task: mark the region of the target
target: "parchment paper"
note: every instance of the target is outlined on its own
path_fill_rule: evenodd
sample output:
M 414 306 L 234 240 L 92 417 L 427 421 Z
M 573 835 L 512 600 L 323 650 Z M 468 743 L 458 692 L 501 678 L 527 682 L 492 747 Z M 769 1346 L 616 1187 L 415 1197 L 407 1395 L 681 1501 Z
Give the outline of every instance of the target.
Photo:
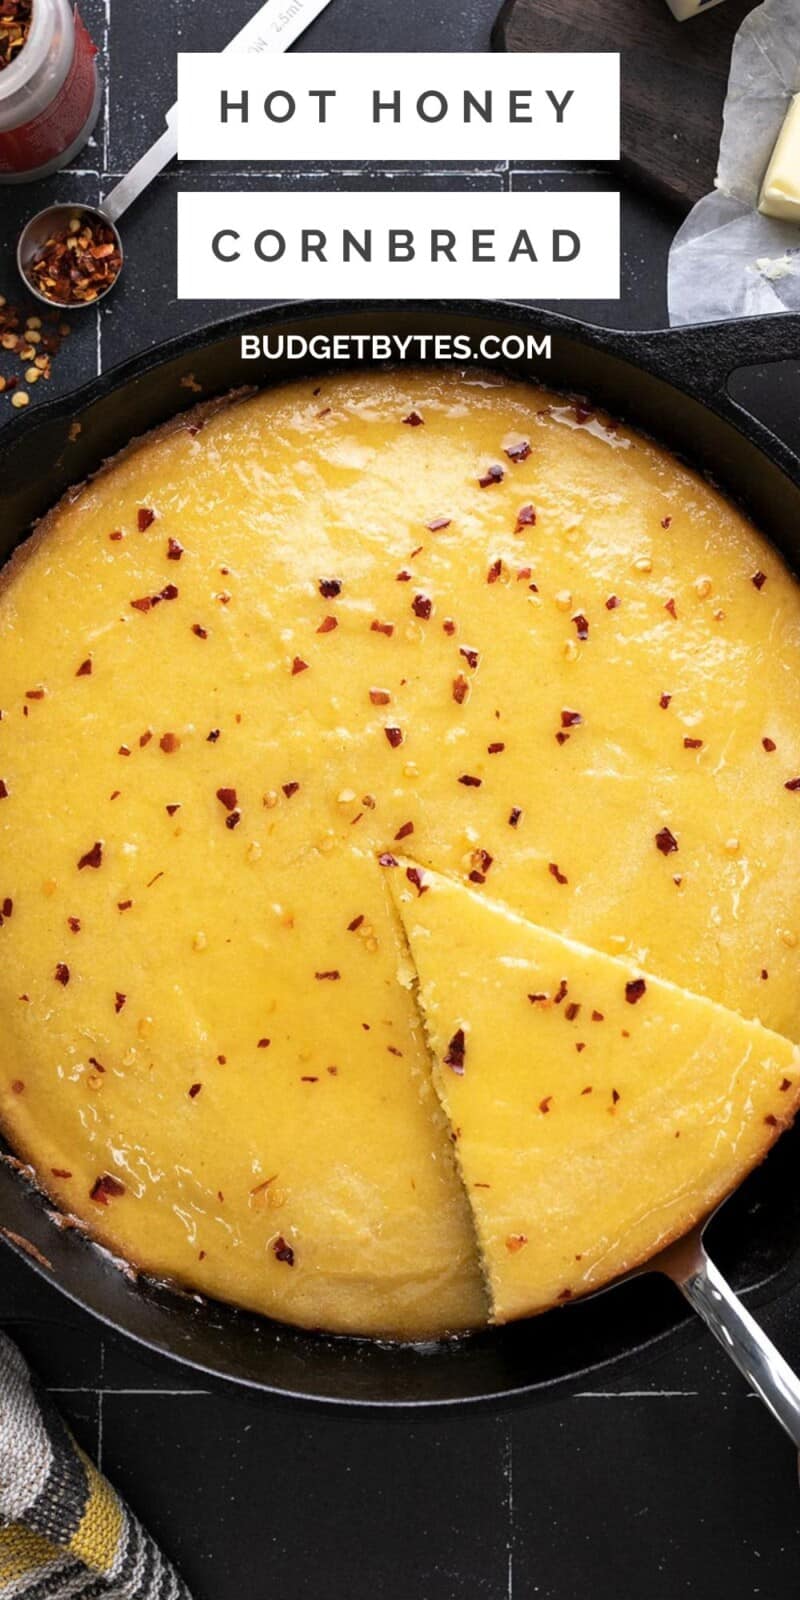
M 715 190 L 697 203 L 673 239 L 668 264 L 668 296 L 670 323 L 685 324 L 784 311 L 800 311 L 800 226 L 762 216 L 756 211 L 761 184 L 792 95 L 800 89 L 800 0 L 765 0 L 744 21 L 734 42 Z

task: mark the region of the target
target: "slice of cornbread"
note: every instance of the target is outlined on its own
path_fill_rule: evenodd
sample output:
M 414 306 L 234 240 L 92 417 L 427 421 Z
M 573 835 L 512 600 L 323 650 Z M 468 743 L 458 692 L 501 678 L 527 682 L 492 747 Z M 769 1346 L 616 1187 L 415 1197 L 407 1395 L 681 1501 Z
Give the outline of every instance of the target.
M 409 946 L 434 1063 L 434 1080 L 449 1121 L 476 1224 L 497 1323 L 524 1316 L 598 1288 L 647 1258 L 711 1210 L 763 1156 L 793 1115 L 800 1097 L 800 1054 L 788 1040 L 708 1000 L 523 920 L 511 911 L 442 876 L 402 863 L 389 877 Z

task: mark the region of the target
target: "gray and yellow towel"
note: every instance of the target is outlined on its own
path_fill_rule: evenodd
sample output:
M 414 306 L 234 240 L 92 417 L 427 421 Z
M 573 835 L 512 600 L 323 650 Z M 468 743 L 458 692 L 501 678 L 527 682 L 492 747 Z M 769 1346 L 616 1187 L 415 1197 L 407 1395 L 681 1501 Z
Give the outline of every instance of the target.
M 0 1334 L 0 1600 L 192 1600 L 184 1583 L 116 1493 L 81 1451 L 46 1394 L 35 1385 L 18 1350 Z

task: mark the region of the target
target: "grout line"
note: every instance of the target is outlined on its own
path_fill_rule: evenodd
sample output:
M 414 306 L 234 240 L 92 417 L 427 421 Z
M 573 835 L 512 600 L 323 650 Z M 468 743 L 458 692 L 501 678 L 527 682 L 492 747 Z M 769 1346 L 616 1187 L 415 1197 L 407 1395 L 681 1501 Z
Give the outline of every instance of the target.
M 103 52 L 106 64 L 105 73 L 104 96 L 103 127 L 102 141 L 103 145 L 103 168 L 108 169 L 110 150 L 110 103 L 111 99 L 110 80 L 111 48 L 111 21 L 110 8 L 111 0 L 104 0 Z
M 513 1459 L 513 1440 L 512 1427 L 510 1423 L 506 1427 L 504 1450 L 504 1473 L 506 1489 L 506 1507 L 508 1520 L 506 1549 L 507 1553 L 507 1600 L 513 1600 L 515 1536 L 514 1506 Z
M 103 1392 L 99 1390 L 97 1395 L 98 1407 L 97 1438 L 97 1450 L 96 1463 L 98 1471 L 102 1472 L 103 1445 L 103 1425 L 104 1421 L 103 1410 Z
M 49 1394 L 62 1396 L 89 1395 L 99 1397 L 103 1396 L 150 1397 L 155 1395 L 167 1397 L 206 1396 L 212 1392 L 202 1389 L 183 1389 L 169 1390 L 157 1388 L 116 1388 L 112 1386 L 56 1386 L 47 1388 Z
M 660 1399 L 695 1398 L 699 1396 L 699 1391 L 694 1390 L 669 1389 L 665 1390 L 630 1390 L 608 1391 L 579 1391 L 572 1397 L 577 1400 L 612 1399 Z

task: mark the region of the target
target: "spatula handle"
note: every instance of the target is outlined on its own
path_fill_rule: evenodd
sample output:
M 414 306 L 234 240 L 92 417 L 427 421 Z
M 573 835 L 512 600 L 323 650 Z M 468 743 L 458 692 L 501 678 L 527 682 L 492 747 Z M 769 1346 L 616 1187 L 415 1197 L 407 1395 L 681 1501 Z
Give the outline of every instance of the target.
M 694 1247 L 681 1253 L 666 1269 L 685 1297 L 792 1440 L 796 1448 L 800 1451 L 800 1379 L 746 1308 L 707 1255 L 701 1241 L 690 1241 Z

